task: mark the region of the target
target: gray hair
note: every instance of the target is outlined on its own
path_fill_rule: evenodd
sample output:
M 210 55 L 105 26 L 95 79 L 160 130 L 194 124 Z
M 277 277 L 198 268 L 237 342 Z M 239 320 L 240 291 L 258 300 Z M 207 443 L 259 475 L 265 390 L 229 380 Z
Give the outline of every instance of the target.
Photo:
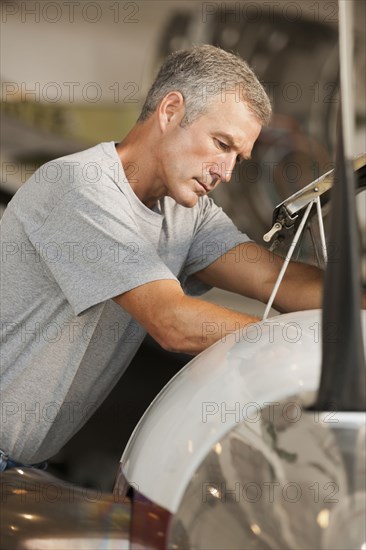
M 263 87 L 247 63 L 240 57 L 215 46 L 207 45 L 201 45 L 188 50 L 181 50 L 170 54 L 160 69 L 156 78 L 147 94 L 138 122 L 144 122 L 156 109 L 161 100 L 171 91 L 180 91 L 185 101 L 186 112 L 181 125 L 187 125 L 206 112 L 212 101 L 221 95 L 223 100 L 224 94 L 235 92 L 238 101 L 242 101 L 246 103 L 249 109 L 262 125 L 267 125 L 270 120 L 272 111 L 269 99 Z

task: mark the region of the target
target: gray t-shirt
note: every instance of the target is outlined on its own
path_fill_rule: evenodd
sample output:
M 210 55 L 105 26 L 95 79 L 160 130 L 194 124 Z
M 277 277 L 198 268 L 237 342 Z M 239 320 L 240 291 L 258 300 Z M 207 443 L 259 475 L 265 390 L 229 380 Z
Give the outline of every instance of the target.
M 249 240 L 207 196 L 201 197 L 193 208 L 182 207 L 169 197 L 160 200 L 154 209 L 147 208 L 133 192 L 124 172 L 114 142 L 100 144 L 88 150 L 52 161 L 42 166 L 15 195 L 4 214 L 1 224 L 2 275 L 1 280 L 1 367 L 1 434 L 0 447 L 16 460 L 29 463 L 45 460 L 55 454 L 87 420 L 109 393 L 127 367 L 146 334 L 140 325 L 110 298 L 149 282 L 164 279 L 179 280 L 186 293 L 197 296 L 209 289 L 193 276 L 237 244 Z M 129 179 L 139 176 L 135 167 L 129 166 Z

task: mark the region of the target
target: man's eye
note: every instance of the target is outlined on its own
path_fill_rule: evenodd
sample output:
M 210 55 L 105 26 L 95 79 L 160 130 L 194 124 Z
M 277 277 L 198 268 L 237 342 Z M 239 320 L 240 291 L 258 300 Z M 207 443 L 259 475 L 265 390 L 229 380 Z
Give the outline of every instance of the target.
M 220 148 L 224 150 L 225 151 L 229 150 L 230 148 L 230 146 L 223 142 L 219 140 L 216 140 Z

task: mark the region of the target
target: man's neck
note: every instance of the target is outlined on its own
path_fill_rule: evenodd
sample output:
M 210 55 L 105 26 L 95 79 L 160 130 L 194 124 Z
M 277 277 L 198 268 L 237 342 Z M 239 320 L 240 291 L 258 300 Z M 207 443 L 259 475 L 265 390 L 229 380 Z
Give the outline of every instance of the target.
M 159 176 L 159 167 L 154 154 L 154 149 L 156 150 L 157 139 L 153 136 L 154 131 L 152 121 L 148 120 L 143 123 L 137 123 L 123 140 L 116 145 L 116 150 L 121 162 L 128 181 L 132 189 L 141 202 L 151 209 L 158 200 L 165 196 L 165 188 Z

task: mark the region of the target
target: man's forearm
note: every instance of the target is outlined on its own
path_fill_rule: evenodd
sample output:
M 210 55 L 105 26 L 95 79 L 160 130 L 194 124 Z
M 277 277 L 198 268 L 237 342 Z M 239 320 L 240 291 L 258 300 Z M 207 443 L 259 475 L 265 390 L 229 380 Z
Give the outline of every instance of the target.
M 141 285 L 114 298 L 114 300 L 138 322 L 142 325 L 149 334 L 166 350 L 196 355 L 217 341 L 223 339 L 226 335 L 258 321 L 257 317 L 244 314 L 199 299 L 186 296 L 178 282 L 173 280 L 158 280 Z
M 287 312 L 299 310 L 314 309 L 322 308 L 323 302 L 323 292 L 325 272 L 314 266 L 309 265 L 296 262 L 290 262 L 282 283 L 279 288 L 274 304 L 277 309 L 282 312 Z M 360 307 L 366 309 L 366 297 L 365 290 L 361 289 L 361 302 Z M 275 283 L 274 279 L 268 283 L 267 291 L 267 295 L 271 293 Z M 278 270 L 281 268 L 279 264 Z M 282 258 L 280 262 L 282 265 Z
M 170 327 L 166 335 L 166 340 L 161 344 L 169 351 L 181 352 L 196 355 L 217 341 L 225 338 L 228 334 L 232 333 L 259 321 L 258 317 L 248 315 L 226 308 L 194 298 L 183 296 L 181 302 L 174 312 L 170 312 Z
M 207 284 L 258 300 L 264 303 L 268 302 L 283 264 L 284 260 L 280 257 L 254 243 L 253 242 L 240 244 L 196 275 Z M 275 298 L 274 307 L 282 312 L 287 312 L 299 310 L 320 308 L 322 304 L 323 271 L 313 266 L 295 262 L 290 262 Z
M 274 303 L 275 308 L 282 312 L 288 312 L 311 309 L 317 309 L 322 307 L 323 293 L 323 286 L 324 272 L 317 267 L 297 262 L 290 262 L 276 296 Z M 266 295 L 268 300 L 273 289 L 276 280 L 275 278 L 267 283 Z M 278 261 L 282 266 L 282 258 Z M 280 268 L 279 264 L 278 273 Z

